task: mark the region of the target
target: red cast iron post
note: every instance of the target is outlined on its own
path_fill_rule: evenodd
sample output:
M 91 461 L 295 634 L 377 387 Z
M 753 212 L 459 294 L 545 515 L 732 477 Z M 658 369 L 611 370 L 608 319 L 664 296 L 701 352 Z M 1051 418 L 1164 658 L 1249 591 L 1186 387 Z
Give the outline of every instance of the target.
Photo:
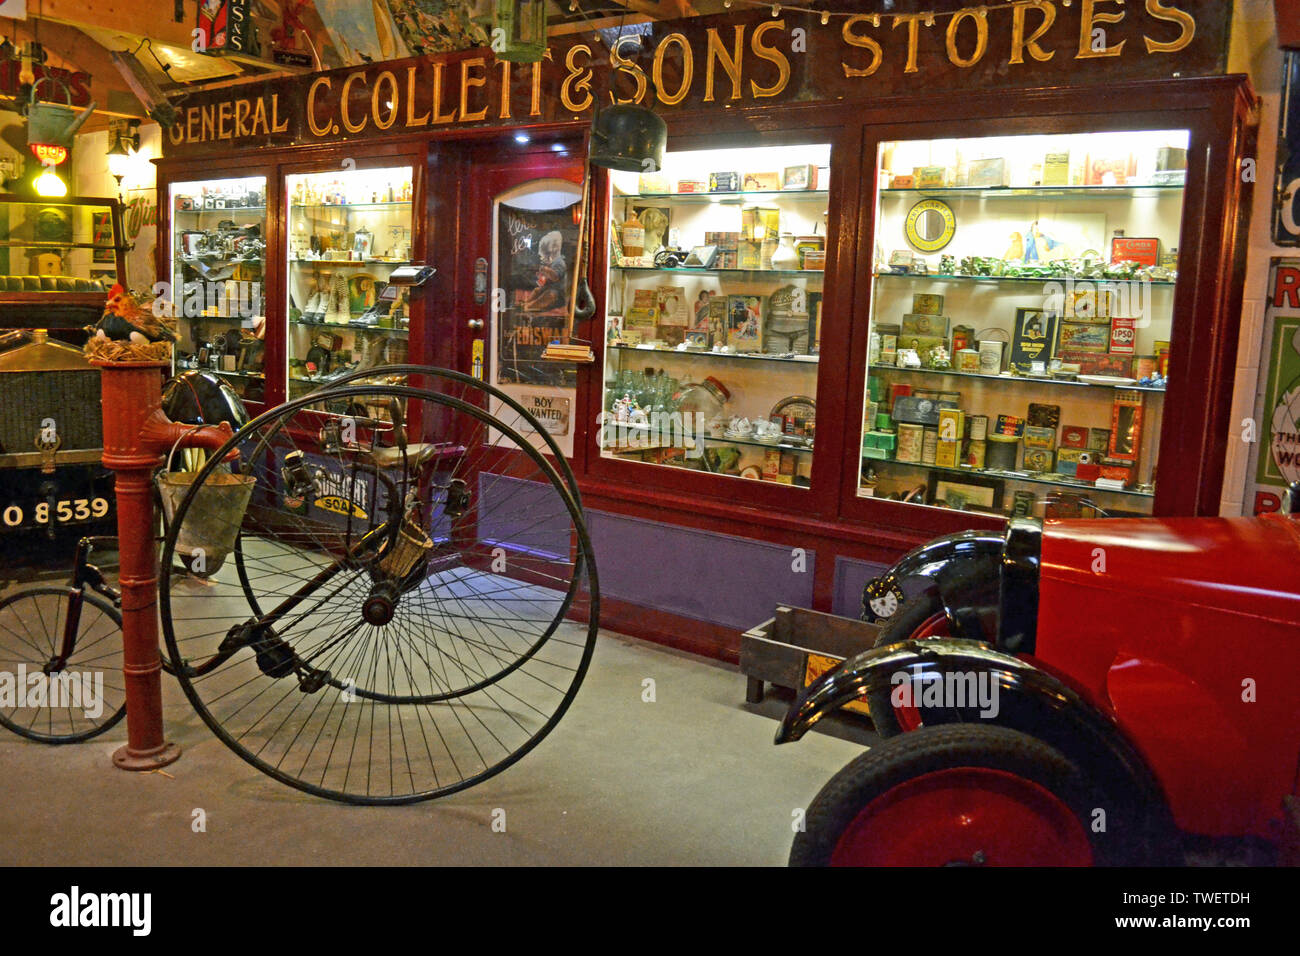
M 151 770 L 174 762 L 180 755 L 180 747 L 164 740 L 162 723 L 161 672 L 157 620 L 157 548 L 155 543 L 152 477 L 165 451 L 180 438 L 183 444 L 217 448 L 232 434 L 228 425 L 201 428 L 170 422 L 161 410 L 161 385 L 169 363 L 149 362 L 128 363 L 93 361 L 101 370 L 104 465 L 115 472 L 124 647 L 123 664 L 129 742 L 113 754 L 114 765 L 125 770 Z

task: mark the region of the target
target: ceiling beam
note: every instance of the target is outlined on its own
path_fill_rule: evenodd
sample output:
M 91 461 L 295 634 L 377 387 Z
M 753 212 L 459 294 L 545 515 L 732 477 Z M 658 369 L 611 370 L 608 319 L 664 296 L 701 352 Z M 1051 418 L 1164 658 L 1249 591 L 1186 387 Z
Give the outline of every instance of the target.
M 36 28 L 29 22 L 14 22 L 13 27 L 14 40 L 19 45 L 39 39 L 46 52 L 50 66 L 91 74 L 90 95 L 96 104 L 96 113 L 125 118 L 147 118 L 147 112 L 123 81 L 104 48 L 79 30 L 60 23 L 42 23 Z

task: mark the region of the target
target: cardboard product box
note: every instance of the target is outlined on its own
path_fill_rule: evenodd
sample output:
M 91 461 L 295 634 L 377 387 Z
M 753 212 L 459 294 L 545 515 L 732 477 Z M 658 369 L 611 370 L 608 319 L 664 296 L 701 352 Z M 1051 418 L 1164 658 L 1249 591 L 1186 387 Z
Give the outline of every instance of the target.
M 1066 425 L 1061 431 L 1060 438 L 1060 448 L 1083 449 L 1088 448 L 1088 434 L 1089 430 L 1087 427 Z
M 1136 175 L 1136 159 L 1133 154 L 1126 155 L 1112 155 L 1088 156 L 1085 169 L 1085 186 L 1124 186 Z
M 922 337 L 938 337 L 946 340 L 949 333 L 949 321 L 947 317 L 936 314 L 926 314 L 910 313 L 903 315 L 901 323 L 900 338 L 905 340 L 913 336 Z
M 1043 403 L 1030 403 L 1028 407 L 1027 423 L 1032 426 L 1036 426 L 1054 430 L 1059 426 L 1061 410 L 1059 405 Z
M 1070 156 L 1068 152 L 1049 153 L 1045 156 L 1042 169 L 1042 186 L 1069 186 Z
M 1106 353 L 1110 342 L 1111 330 L 1110 325 L 1091 322 L 1077 322 L 1063 321 L 1060 326 L 1059 347 L 1062 355 L 1073 352 L 1094 353 Z
M 944 188 L 948 182 L 948 171 L 946 167 L 936 166 L 928 166 L 926 167 L 918 167 L 913 170 L 913 175 L 916 189 Z
M 1095 463 L 1089 464 L 1078 463 L 1075 476 L 1077 480 L 1093 482 L 1101 476 L 1101 466 Z
M 738 172 L 730 171 L 709 173 L 709 192 L 735 192 L 740 190 L 740 177 Z
M 741 240 L 738 244 L 736 255 L 737 264 L 735 268 L 746 270 L 758 270 L 762 268 L 762 242 L 750 240 Z
M 970 161 L 968 165 L 968 182 L 970 187 L 987 188 L 1006 187 L 1010 185 L 1010 171 L 1009 166 L 1005 158 L 990 158 Z
M 1054 428 L 1030 425 L 1026 425 L 1024 431 L 1023 438 L 1026 449 L 1054 450 L 1056 446 L 1056 433 Z
M 1023 433 L 1026 423 L 1024 419 L 999 413 L 996 419 L 993 434 L 1008 436 L 1020 437 Z
M 1110 437 L 1110 430 L 1102 428 L 1088 428 L 1088 442 L 1087 447 L 1102 454 L 1106 453 L 1109 447 Z
M 643 195 L 666 194 L 671 193 L 669 182 L 666 176 L 660 172 L 653 173 L 641 173 L 638 178 L 638 192 Z
M 1112 410 L 1112 424 L 1107 454 L 1107 458 L 1118 464 L 1136 465 L 1140 453 L 1144 410 L 1144 397 L 1141 392 L 1129 390 L 1121 390 L 1116 392 Z
M 1116 316 L 1111 319 L 1109 350 L 1111 354 L 1132 356 L 1135 352 L 1137 318 Z
M 941 443 L 947 441 L 960 442 L 964 435 L 965 429 L 965 416 L 963 411 L 958 408 L 941 407 L 938 416 L 938 423 L 939 439 Z
M 1026 446 L 1023 451 L 1022 466 L 1024 470 L 1033 473 L 1047 473 L 1053 471 L 1054 465 L 1054 453 L 1048 449 Z
M 957 468 L 961 462 L 961 441 L 948 441 L 940 439 L 937 443 L 935 461 L 936 466 L 940 467 Z
M 939 317 L 943 315 L 944 295 L 930 293 L 915 293 L 913 297 L 913 304 L 912 313 L 922 315 Z M 945 318 L 945 332 L 947 323 Z M 928 332 L 924 334 L 934 334 Z
M 1099 477 L 1104 479 L 1123 482 L 1126 488 L 1132 483 L 1135 467 L 1127 464 L 1118 464 L 1103 458 Z
M 679 180 L 677 184 L 677 193 L 702 193 L 708 191 L 708 182 L 705 180 Z
M 781 186 L 782 190 L 813 190 L 819 188 L 818 167 L 812 164 L 801 164 L 799 165 L 785 167 L 782 174 Z
M 910 175 L 897 175 L 892 177 L 889 188 L 894 189 L 910 189 L 914 188 L 914 176 Z
M 1056 470 L 1061 474 L 1070 477 L 1079 477 L 1078 470 L 1080 465 L 1094 465 L 1099 456 L 1097 452 L 1085 448 L 1063 447 L 1057 450 L 1057 463 Z
M 1079 365 L 1079 374 L 1092 375 L 1106 375 L 1120 377 L 1131 377 L 1131 355 L 1114 355 L 1104 352 L 1084 352 L 1076 350 L 1068 350 L 1061 353 L 1060 357 L 1064 363 Z
M 1144 238 L 1115 236 L 1112 240 L 1111 263 L 1136 262 L 1144 266 L 1156 267 L 1160 262 L 1160 240 L 1156 238 Z
M 748 172 L 743 175 L 741 189 L 746 192 L 766 192 L 779 191 L 781 187 L 781 175 L 775 171 L 770 172 Z

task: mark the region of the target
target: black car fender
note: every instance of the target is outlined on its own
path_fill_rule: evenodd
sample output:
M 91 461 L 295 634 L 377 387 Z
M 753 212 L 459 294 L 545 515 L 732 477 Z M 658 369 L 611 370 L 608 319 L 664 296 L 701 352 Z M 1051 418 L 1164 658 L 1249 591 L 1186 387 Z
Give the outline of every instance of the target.
M 882 575 L 865 585 L 863 599 L 863 620 L 881 621 L 868 605 L 873 597 L 892 590 L 910 596 L 929 593 L 937 597 L 949 621 L 952 637 L 992 641 L 996 632 L 996 613 L 999 599 L 1000 566 L 1006 541 L 1003 534 L 984 531 L 966 531 L 937 538 L 909 552 Z
M 1024 660 L 998 651 L 983 642 L 954 639 L 939 641 L 906 641 L 858 654 L 810 685 L 800 694 L 777 730 L 776 744 L 797 741 L 821 718 L 853 700 L 865 699 L 871 692 L 887 691 L 903 683 L 902 674 L 916 687 L 918 681 L 981 677 L 986 686 L 996 685 L 996 706 L 990 708 L 967 701 L 965 705 L 923 710 L 926 724 L 983 721 L 1021 731 L 1052 746 L 1066 756 L 1107 798 L 1107 818 L 1141 818 L 1139 832 L 1149 831 L 1152 836 L 1174 833 L 1166 797 L 1151 769 L 1114 720 L 1061 681 Z

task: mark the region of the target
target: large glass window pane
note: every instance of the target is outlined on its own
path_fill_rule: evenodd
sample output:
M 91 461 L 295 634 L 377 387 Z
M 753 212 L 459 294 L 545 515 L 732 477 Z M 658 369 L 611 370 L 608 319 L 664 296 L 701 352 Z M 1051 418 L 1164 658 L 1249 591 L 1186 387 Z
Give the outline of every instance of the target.
M 1161 131 L 889 142 L 880 147 L 867 387 L 859 495 L 1003 515 L 1148 515 L 1152 509 L 1170 349 L 1188 140 L 1187 131 Z

